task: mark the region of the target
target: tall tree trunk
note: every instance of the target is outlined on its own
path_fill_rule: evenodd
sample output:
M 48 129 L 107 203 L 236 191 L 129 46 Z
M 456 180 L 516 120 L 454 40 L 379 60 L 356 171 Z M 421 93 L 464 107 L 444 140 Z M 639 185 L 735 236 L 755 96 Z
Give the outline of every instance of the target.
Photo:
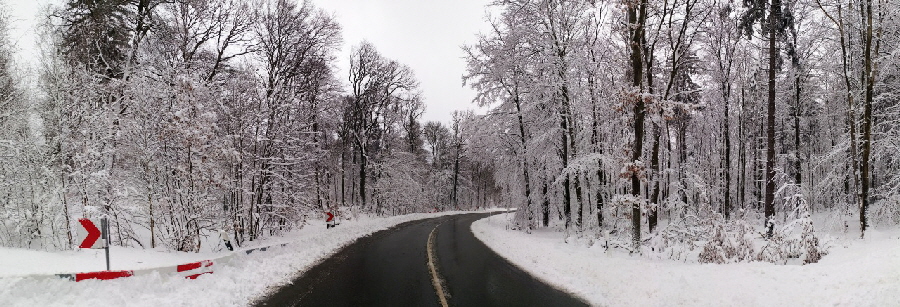
M 340 190 L 341 206 L 346 206 L 346 166 L 346 149 L 342 147 L 341 152 L 340 161 L 341 167 Z
M 367 165 L 367 158 L 364 150 L 360 150 L 359 181 L 359 195 L 361 203 L 361 208 L 365 209 L 367 208 L 366 193 L 366 177 L 367 173 L 366 169 Z
M 454 163 L 452 185 L 451 199 L 451 203 L 454 209 L 457 210 L 459 209 L 458 200 L 458 183 L 459 167 L 459 163 L 461 152 L 460 130 L 459 123 L 462 120 L 454 113 L 453 120 L 453 137 L 455 150 L 454 155 Z
M 604 168 L 602 159 L 597 158 L 597 169 L 596 173 L 597 177 L 597 183 L 595 191 L 595 201 L 598 231 L 602 231 L 603 227 L 603 190 L 606 185 L 603 170 Z M 599 117 L 597 113 L 597 103 L 594 91 L 594 78 L 589 78 L 589 85 L 591 93 L 592 115 L 592 132 L 591 141 L 597 153 L 602 154 L 603 152 L 602 145 L 600 141 L 599 131 Z
M 519 138 L 522 148 L 522 163 L 524 184 L 526 203 L 526 210 L 531 213 L 532 207 L 531 200 L 530 179 L 528 169 L 528 153 L 525 133 L 524 122 L 520 98 L 518 94 L 518 89 L 516 89 L 514 95 L 514 101 L 516 108 L 519 130 Z M 544 227 L 548 225 L 545 217 Z M 528 227 L 533 226 L 529 223 Z M 544 193 L 546 193 L 545 189 Z
M 571 198 L 572 194 L 571 173 L 568 169 L 570 157 L 575 155 L 574 136 L 574 128 L 571 120 L 570 107 L 570 97 L 568 88 L 566 84 L 565 71 L 563 67 L 559 73 L 562 83 L 560 90 L 561 105 L 559 106 L 562 149 L 561 154 L 562 162 L 562 166 L 565 178 L 563 182 L 564 196 L 563 202 L 565 219 L 565 228 L 570 229 L 572 221 L 572 209 Z M 577 176 L 575 179 L 576 197 L 578 197 L 580 203 L 580 187 Z M 564 61 L 565 54 L 559 54 L 560 61 Z
M 801 90 L 800 85 L 800 76 L 795 76 L 795 86 L 794 97 L 796 105 L 794 117 L 794 143 L 795 153 L 794 168 L 795 172 L 794 177 L 795 182 L 798 186 L 802 184 L 801 157 L 800 149 L 801 151 L 800 132 L 800 110 L 801 106 L 800 99 Z
M 860 176 L 861 190 L 859 218 L 860 220 L 860 236 L 864 237 L 865 231 L 868 225 L 867 216 L 867 212 L 869 204 L 870 176 L 870 163 L 872 138 L 871 134 L 873 117 L 872 116 L 872 107 L 874 90 L 873 59 L 872 45 L 873 41 L 873 17 L 872 0 L 865 0 L 865 18 L 866 26 L 864 44 L 865 42 L 864 63 L 865 97 L 864 105 L 863 124 L 862 157 L 860 162 Z
M 843 21 L 842 6 L 839 2 L 837 6 L 838 18 L 833 21 L 837 24 L 840 36 L 843 73 L 846 88 L 847 114 L 848 119 L 847 124 L 849 128 L 850 140 L 850 144 L 849 149 L 852 169 L 851 174 L 854 185 L 854 189 L 853 193 L 855 202 L 857 206 L 861 206 L 860 185 L 860 177 L 859 173 L 860 169 L 859 163 L 858 146 L 856 126 L 856 119 L 855 104 L 853 98 L 850 74 L 850 69 L 848 61 L 848 47 L 846 41 L 845 30 Z
M 604 204 L 603 189 L 606 184 L 602 161 L 598 161 L 598 167 L 597 171 L 598 183 L 598 187 L 595 192 L 596 196 L 596 212 L 599 231 L 603 229 L 603 206 Z
M 778 54 L 776 49 L 777 27 L 777 20 L 780 18 L 779 9 L 781 5 L 781 0 L 773 0 L 770 6 L 769 19 L 769 48 L 768 93 L 766 131 L 767 139 L 766 162 L 765 189 L 765 202 L 764 207 L 766 233 L 767 237 L 771 237 L 774 229 L 774 215 L 775 171 L 775 89 L 775 81 L 776 63 Z
M 71 225 L 70 216 L 68 208 L 66 184 L 65 171 L 61 171 L 61 194 L 63 202 L 62 203 L 65 218 L 67 239 L 68 247 L 73 246 L 73 237 L 71 229 Z M 151 226 L 151 237 L 153 234 L 153 224 L 152 203 L 150 208 Z
M 572 98 L 568 86 L 568 65 L 567 60 L 568 48 L 563 41 L 569 33 L 562 34 L 558 31 L 572 31 L 563 27 L 558 26 L 556 17 L 553 12 L 564 3 L 558 3 L 551 1 L 547 7 L 548 26 L 547 33 L 552 41 L 556 57 L 557 73 L 559 80 L 558 93 L 560 97 L 558 109 L 560 121 L 562 147 L 561 156 L 562 168 L 565 178 L 563 182 L 564 196 L 563 202 L 565 218 L 565 229 L 571 228 L 572 216 L 572 188 L 574 187 L 577 200 L 580 207 L 582 195 L 579 178 L 575 175 L 573 187 L 572 180 L 572 172 L 568 169 L 570 160 L 577 156 L 575 132 L 575 123 L 571 113 Z
M 798 43 L 797 24 L 793 24 L 791 29 L 792 33 L 792 44 L 790 48 L 795 51 L 791 53 L 792 67 L 794 71 L 794 87 L 793 98 L 795 105 L 794 114 L 794 162 L 794 178 L 795 184 L 800 185 L 802 184 L 802 173 L 801 169 L 802 165 L 801 160 L 800 127 L 801 105 L 801 68 L 799 55 L 796 50 Z
M 452 194 L 452 203 L 455 210 L 459 210 L 458 197 L 458 181 L 459 173 L 460 155 L 461 145 L 457 136 L 456 152 L 454 162 L 454 166 Z
M 629 1 L 627 10 L 631 49 L 630 52 L 630 61 L 632 73 L 632 85 L 638 92 L 638 96 L 633 97 L 634 101 L 633 113 L 634 115 L 634 141 L 631 160 L 632 163 L 637 163 L 641 158 L 644 130 L 644 100 L 641 94 L 642 92 L 643 70 L 642 43 L 645 41 L 644 36 L 644 26 L 646 18 L 646 14 L 647 0 L 641 0 L 641 2 L 633 1 Z M 633 248 L 632 252 L 639 252 L 641 237 L 641 205 L 636 199 L 641 198 L 640 183 L 640 170 L 635 166 L 631 174 L 631 189 L 632 195 L 636 198 L 632 206 Z
M 597 153 L 603 155 L 603 150 L 600 140 L 598 102 L 596 88 L 596 73 L 593 71 L 589 71 L 587 79 L 590 98 L 592 121 L 590 142 L 591 140 L 592 149 Z M 595 202 L 598 232 L 602 234 L 603 226 L 603 190 L 607 184 L 604 182 L 603 165 L 602 158 L 597 158 L 597 182 L 595 190 Z M 598 67 L 598 58 L 594 50 L 593 45 L 589 51 L 592 67 Z M 596 35 L 592 43 L 596 43 L 597 37 Z
M 561 119 L 560 123 L 561 131 L 562 150 L 560 156 L 562 163 L 563 170 L 565 178 L 563 181 L 563 207 L 565 223 L 564 225 L 565 229 L 569 229 L 571 225 L 571 192 L 570 177 L 567 170 L 569 153 L 568 140 L 567 125 L 565 117 L 561 115 Z
M 651 155 L 652 181 L 653 189 L 650 196 L 650 201 L 648 211 L 648 229 L 650 233 L 653 233 L 657 225 L 658 219 L 659 184 L 660 184 L 659 148 L 660 130 L 659 124 L 653 122 L 653 143 Z M 646 37 L 643 37 L 642 44 L 644 62 L 646 66 L 646 72 L 647 90 L 650 95 L 654 95 L 653 55 L 655 48 L 655 41 L 652 47 L 647 44 Z M 671 72 L 669 81 L 663 99 L 668 99 L 669 91 L 672 85 L 672 79 L 677 72 L 677 66 L 673 65 L 674 66 Z M 674 57 L 675 50 L 673 50 L 673 63 Z
M 571 110 L 571 104 L 568 86 L 563 82 L 562 90 L 563 96 L 563 106 L 568 129 L 565 131 L 568 135 L 569 147 L 569 155 L 573 158 L 577 157 L 577 151 L 574 119 Z M 583 226 L 583 197 L 580 179 L 580 172 L 576 171 L 571 171 L 567 177 L 572 176 L 575 178 L 573 184 L 574 186 L 575 200 L 578 204 L 576 226 L 580 231 Z
M 580 173 L 577 172 L 573 174 L 574 180 L 574 186 L 576 198 L 576 202 L 578 203 L 576 225 L 576 227 L 579 231 L 583 229 L 583 211 L 584 211 L 582 190 L 580 180 Z
M 572 217 L 571 196 L 572 192 L 571 190 L 572 186 L 570 181 L 571 177 L 568 170 L 570 153 L 569 125 L 568 106 L 568 95 L 567 88 L 564 84 L 561 89 L 561 103 L 559 112 L 560 114 L 561 141 L 562 150 L 560 153 L 563 171 L 565 178 L 563 182 L 563 205 L 565 224 L 565 229 L 569 229 L 571 227 Z
M 658 223 L 658 211 L 660 191 L 660 182 L 662 178 L 660 171 L 660 164 L 659 160 L 660 150 L 660 129 L 658 125 L 654 124 L 653 137 L 654 137 L 651 156 L 651 164 L 653 168 L 653 189 L 651 193 L 650 207 L 648 211 L 648 226 L 649 232 L 653 233 Z
M 740 107 L 740 112 L 738 115 L 738 140 L 741 140 L 739 144 L 739 158 L 741 166 L 740 177 L 738 181 L 738 199 L 741 209 L 746 209 L 746 181 L 747 175 L 746 144 L 744 132 L 744 120 L 743 115 L 745 111 L 745 89 L 742 84 L 741 90 Z
M 156 246 L 155 233 L 155 221 L 153 209 L 152 198 L 152 193 L 148 193 L 147 198 L 148 196 L 148 201 L 149 213 L 150 223 L 149 227 L 151 239 L 151 248 L 155 248 Z M 68 221 L 68 216 L 67 218 L 67 223 Z M 68 206 L 66 205 L 64 204 L 64 206 Z M 70 240 L 71 242 L 71 237 Z
M 324 159 L 323 145 L 320 140 L 320 134 L 318 122 L 318 112 L 319 114 L 317 91 L 314 91 L 309 100 L 311 108 L 310 109 L 312 116 L 310 120 L 312 124 L 313 139 L 314 149 L 320 157 L 315 159 L 314 166 L 314 173 L 316 188 L 316 206 L 322 210 L 326 210 L 326 205 L 323 201 L 325 191 L 324 187 L 326 180 L 323 179 L 322 164 L 322 159 Z
M 753 164 L 754 177 L 759 180 L 755 180 L 754 195 L 754 209 L 758 210 L 763 209 L 764 203 L 765 179 L 766 173 L 762 155 L 766 145 L 767 144 L 760 139 L 754 139 Z M 755 131 L 757 138 L 762 138 L 765 134 L 766 125 L 760 121 L 759 130 Z
M 730 84 L 723 85 L 724 107 L 724 160 L 725 184 L 724 199 L 723 214 L 726 220 L 730 219 L 731 207 L 731 164 L 730 121 L 729 107 L 730 103 L 729 99 L 731 89 L 730 88 Z
M 541 208 L 542 206 L 542 217 L 543 227 L 549 227 L 549 217 L 550 211 L 548 191 L 548 185 L 547 180 L 542 180 L 542 194 L 543 198 Z M 546 174 L 546 169 L 545 172 Z

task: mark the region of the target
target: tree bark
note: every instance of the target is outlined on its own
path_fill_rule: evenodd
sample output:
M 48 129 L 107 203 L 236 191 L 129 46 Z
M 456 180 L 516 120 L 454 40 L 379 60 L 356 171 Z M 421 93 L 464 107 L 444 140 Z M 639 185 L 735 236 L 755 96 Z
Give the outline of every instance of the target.
M 850 74 L 850 69 L 848 61 L 848 54 L 842 10 L 842 6 L 839 2 L 837 6 L 838 18 L 831 20 L 837 25 L 839 32 L 840 38 L 843 72 L 847 104 L 847 124 L 849 129 L 850 143 L 849 147 L 852 171 L 851 172 L 854 185 L 853 195 L 857 206 L 861 206 L 860 186 L 858 144 L 857 138 L 855 105 L 854 104 Z
M 528 169 L 528 153 L 525 133 L 524 122 L 520 98 L 518 94 L 518 90 L 516 90 L 513 98 L 516 108 L 519 130 L 519 138 L 522 148 L 522 162 L 524 183 L 526 203 L 526 208 L 530 213 L 532 209 L 531 202 L 530 179 Z M 545 216 L 544 223 L 544 227 L 548 224 Z M 531 227 L 530 223 L 528 226 Z M 545 189 L 544 193 L 546 193 Z
M 543 195 L 542 204 L 542 219 L 544 227 L 549 227 L 549 217 L 550 211 L 548 191 L 548 184 L 546 180 L 542 180 L 543 184 L 542 185 L 542 197 Z M 546 174 L 546 169 L 545 172 Z
M 453 188 L 452 195 L 452 201 L 453 207 L 457 210 L 459 210 L 458 197 L 458 184 L 459 170 L 460 158 L 461 144 L 457 135 L 456 152 L 454 162 Z
M 770 7 L 769 18 L 769 39 L 768 92 L 766 134 L 767 145 L 766 158 L 765 193 L 765 200 L 764 209 L 766 233 L 767 237 L 771 237 L 774 229 L 774 216 L 775 170 L 775 93 L 775 81 L 776 63 L 778 54 L 776 49 L 777 27 L 777 20 L 780 18 L 779 9 L 781 5 L 781 0 L 772 0 Z
M 636 97 L 632 97 L 634 104 L 633 110 L 634 118 L 634 142 L 632 152 L 631 162 L 636 164 L 641 159 L 644 131 L 644 101 L 642 93 L 643 69 L 642 44 L 644 40 L 644 26 L 646 18 L 646 12 L 647 0 L 641 0 L 641 2 L 633 1 L 628 1 L 627 14 L 631 41 L 630 60 L 632 76 L 632 85 L 638 92 Z M 633 252 L 639 252 L 641 237 L 641 204 L 636 200 L 641 197 L 640 188 L 640 171 L 635 164 L 631 174 L 631 192 L 635 199 L 632 208 Z
M 596 173 L 597 177 L 597 183 L 595 191 L 595 201 L 598 231 L 602 231 L 603 225 L 603 188 L 606 186 L 603 169 L 604 169 L 602 159 L 597 159 L 597 169 Z M 591 141 L 597 153 L 602 154 L 603 150 L 600 143 L 599 130 L 599 117 L 597 113 L 597 103 L 594 91 L 594 78 L 589 76 L 589 86 L 591 94 L 592 114 L 592 132 Z
M 796 50 L 798 43 L 798 36 L 796 27 L 796 23 L 792 27 L 792 49 L 795 49 L 791 56 L 792 58 L 792 64 L 794 71 L 794 101 L 795 105 L 794 114 L 794 158 L 794 181 L 798 186 L 802 184 L 802 173 L 801 169 L 802 165 L 801 160 L 800 124 L 801 108 L 801 71 L 800 60 Z
M 865 0 L 865 21 L 866 19 L 864 62 L 865 98 L 864 103 L 862 153 L 860 168 L 861 198 L 859 215 L 860 223 L 860 236 L 863 238 L 868 225 L 867 216 L 867 212 L 869 204 L 870 176 L 870 169 L 871 147 L 872 139 L 871 134 L 873 117 L 872 116 L 872 108 L 874 89 L 874 81 L 872 57 L 873 29 L 873 17 L 872 0 Z
M 658 223 L 658 212 L 660 189 L 660 182 L 662 178 L 660 171 L 659 159 L 660 151 L 660 129 L 658 125 L 654 125 L 654 137 L 651 156 L 651 164 L 653 167 L 654 174 L 653 185 L 653 189 L 651 193 L 651 207 L 648 211 L 648 228 L 650 233 L 653 233 Z
M 359 180 L 359 193 L 361 204 L 361 208 L 367 208 L 366 191 L 365 186 L 366 188 L 366 177 L 367 173 L 366 169 L 367 165 L 367 158 L 364 150 L 360 150 Z
M 739 144 L 739 158 L 741 166 L 740 176 L 738 180 L 738 202 L 741 208 L 742 209 L 746 209 L 746 176 L 747 178 L 746 144 L 744 132 L 744 120 L 743 115 L 745 111 L 745 90 L 742 84 L 741 90 L 740 107 L 740 111 L 737 122 L 738 126 L 738 139 L 741 140 Z
M 725 94 L 724 109 L 724 156 L 725 168 L 724 172 L 725 178 L 724 204 L 723 209 L 723 215 L 726 220 L 730 219 L 731 205 L 731 157 L 730 128 L 729 103 L 728 94 Z M 726 85 L 725 88 L 728 88 L 726 93 L 730 91 L 730 85 Z

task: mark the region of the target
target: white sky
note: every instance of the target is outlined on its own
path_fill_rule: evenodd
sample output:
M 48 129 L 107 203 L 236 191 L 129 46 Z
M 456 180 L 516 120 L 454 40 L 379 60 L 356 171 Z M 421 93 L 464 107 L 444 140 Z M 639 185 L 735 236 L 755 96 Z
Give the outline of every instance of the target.
M 17 57 L 28 62 L 37 60 L 35 49 L 36 39 L 35 29 L 37 22 L 37 17 L 41 9 L 51 3 L 58 3 L 62 0 L 0 0 L 10 17 L 10 38 L 17 49 Z
M 344 46 L 339 56 L 339 78 L 346 81 L 348 74 L 350 51 L 363 40 L 368 40 L 385 56 L 410 66 L 415 72 L 425 99 L 426 109 L 422 121 L 450 122 L 452 110 L 476 109 L 472 101 L 476 93 L 467 87 L 463 88 L 461 79 L 466 67 L 461 45 L 476 43 L 476 33 L 489 31 L 489 25 L 485 18 L 485 7 L 489 0 L 312 0 L 319 7 L 333 13 L 343 29 Z
M 489 0 L 312 0 L 317 6 L 333 14 L 342 27 L 344 44 L 338 56 L 338 78 L 346 83 L 351 48 L 364 40 L 370 41 L 385 56 L 410 66 L 415 72 L 425 99 L 426 109 L 422 121 L 438 121 L 449 123 L 453 110 L 477 109 L 471 101 L 475 95 L 474 91 L 462 85 L 461 77 L 465 72 L 464 54 L 461 49 L 462 45 L 475 43 L 477 33 L 488 30 L 489 26 L 485 18 L 485 6 Z M 36 60 L 34 53 L 34 24 L 40 8 L 49 3 L 62 3 L 62 0 L 1 0 L 8 6 L 12 21 L 11 38 L 19 49 L 19 59 L 29 62 Z

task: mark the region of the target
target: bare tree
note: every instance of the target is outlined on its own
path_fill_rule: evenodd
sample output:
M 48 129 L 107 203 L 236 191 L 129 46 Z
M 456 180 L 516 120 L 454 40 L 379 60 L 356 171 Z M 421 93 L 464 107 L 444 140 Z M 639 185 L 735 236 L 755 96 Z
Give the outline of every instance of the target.
M 345 111 L 345 121 L 357 155 L 359 159 L 358 192 L 361 207 L 367 208 L 367 182 L 369 164 L 384 146 L 383 132 L 395 122 L 389 122 L 396 104 L 415 95 L 418 84 L 415 80 L 412 71 L 406 66 L 395 61 L 384 58 L 376 51 L 374 46 L 366 41 L 355 48 L 351 56 L 350 69 L 351 100 Z

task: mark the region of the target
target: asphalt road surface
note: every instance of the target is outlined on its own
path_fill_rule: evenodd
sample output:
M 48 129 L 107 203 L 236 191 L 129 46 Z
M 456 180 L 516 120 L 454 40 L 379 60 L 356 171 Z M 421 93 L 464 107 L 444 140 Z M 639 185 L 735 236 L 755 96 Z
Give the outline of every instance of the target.
M 471 231 L 471 223 L 491 214 L 483 213 L 448 216 L 405 223 L 358 240 L 312 268 L 297 279 L 258 302 L 258 306 L 442 306 L 439 292 L 443 293 L 448 306 L 587 306 L 584 302 L 542 283 L 498 256 L 475 237 Z M 433 231 L 433 262 L 442 290 L 436 290 L 428 262 L 427 245 Z M 334 231 L 340 231 L 339 225 Z

